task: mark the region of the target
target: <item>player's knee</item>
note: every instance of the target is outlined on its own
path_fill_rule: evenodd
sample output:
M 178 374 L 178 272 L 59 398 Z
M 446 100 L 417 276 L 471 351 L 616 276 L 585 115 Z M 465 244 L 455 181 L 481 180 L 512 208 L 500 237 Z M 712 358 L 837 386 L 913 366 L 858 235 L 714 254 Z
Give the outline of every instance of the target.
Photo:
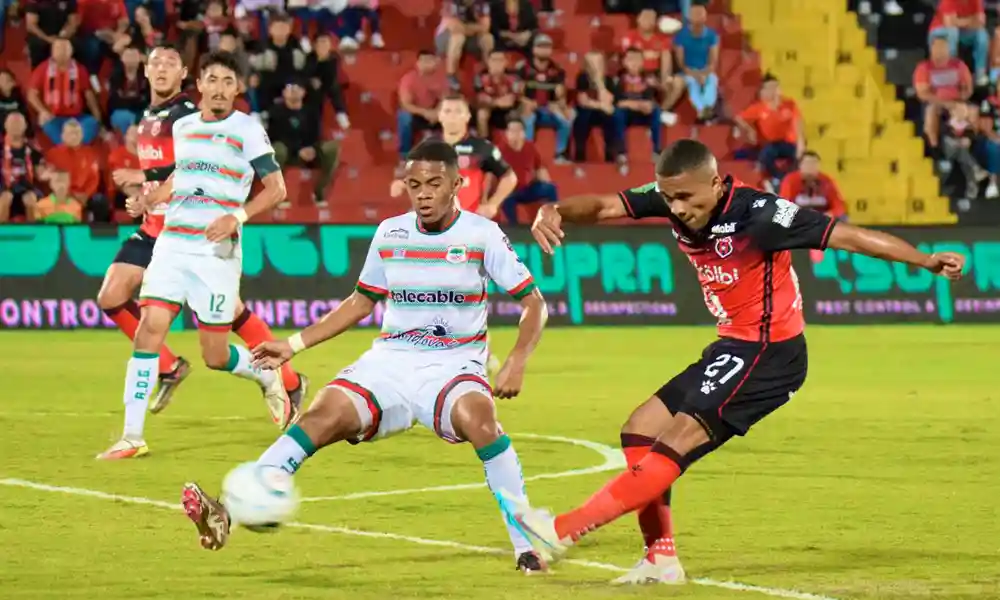
M 633 411 L 621 428 L 621 434 L 639 435 L 656 439 L 668 426 L 672 417 L 670 411 L 658 397 L 654 396 Z
M 122 286 L 113 281 L 109 281 L 104 285 L 100 289 L 97 296 L 97 300 L 98 304 L 102 310 L 106 310 L 119 307 L 128 300 L 129 297 Z
M 336 387 L 327 387 L 320 391 L 307 411 L 300 419 L 298 424 L 319 447 L 354 438 L 360 434 L 361 426 L 361 419 L 355 404 L 346 392 Z
M 702 420 L 683 412 L 678 412 L 672 419 L 670 425 L 664 433 L 659 436 L 659 441 L 681 455 L 687 455 L 697 448 L 709 443 L 713 439 Z

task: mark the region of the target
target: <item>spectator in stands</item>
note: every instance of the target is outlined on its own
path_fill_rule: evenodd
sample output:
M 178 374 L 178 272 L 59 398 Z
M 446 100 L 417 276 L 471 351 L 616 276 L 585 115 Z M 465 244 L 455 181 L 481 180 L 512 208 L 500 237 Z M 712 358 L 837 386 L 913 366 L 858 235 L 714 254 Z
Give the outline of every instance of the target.
M 24 115 L 19 112 L 11 112 L 5 118 L 4 127 L 6 134 L 3 139 L 2 156 L 0 156 L 0 223 L 5 223 L 18 216 L 22 216 L 28 221 L 33 221 L 38 194 L 37 187 L 42 174 L 41 154 L 27 139 L 27 122 Z
M 520 119 L 512 118 L 508 123 L 505 134 L 505 138 L 498 146 L 504 159 L 517 176 L 517 188 L 502 202 L 501 209 L 509 224 L 518 224 L 517 206 L 521 204 L 529 204 L 537 202 L 556 202 L 558 198 L 556 189 L 543 162 L 540 154 L 531 142 L 527 140 L 524 125 Z
M 622 71 L 615 86 L 616 94 L 614 119 L 616 144 L 619 150 L 619 163 L 627 163 L 626 132 L 629 127 L 638 125 L 649 128 L 655 156 L 660 153 L 662 141 L 662 125 L 660 117 L 660 108 L 656 102 L 657 90 L 643 73 L 643 52 L 635 47 L 625 51 Z
M 576 114 L 573 124 L 573 133 L 575 157 L 575 162 L 585 162 L 589 135 L 593 127 L 602 127 L 605 149 L 604 153 L 606 162 L 613 162 L 616 155 L 615 141 L 616 135 L 614 115 L 616 108 L 615 92 L 616 88 L 615 80 L 606 71 L 604 55 L 597 51 L 591 51 L 584 56 L 584 68 L 578 75 L 575 86 L 576 96 Z
M 397 115 L 397 130 L 401 160 L 405 159 L 414 142 L 414 136 L 418 133 L 438 128 L 438 104 L 447 91 L 448 85 L 444 75 L 439 68 L 439 59 L 432 51 L 421 51 L 418 56 L 415 68 L 404 75 L 400 81 L 398 91 L 399 109 Z
M 913 82 L 917 97 L 924 105 L 924 119 L 923 128 L 929 145 L 933 148 L 938 148 L 941 114 L 956 102 L 963 102 L 969 99 L 973 92 L 973 82 L 972 75 L 966 64 L 951 54 L 949 42 L 945 35 L 939 33 L 932 38 L 929 58 L 918 64 L 913 76 Z
M 59 39 L 71 40 L 76 33 L 80 23 L 77 9 L 76 0 L 30 0 L 24 4 L 26 16 L 25 21 L 27 34 L 27 43 L 31 65 L 33 69 L 48 59 L 51 53 L 51 46 Z
M 144 5 L 137 5 L 134 11 L 134 19 L 124 33 L 116 38 L 113 48 L 115 54 L 120 55 L 128 46 L 134 46 L 140 49 L 144 54 L 161 42 L 165 38 L 162 30 L 156 28 L 153 23 L 149 8 Z
M 950 118 L 945 124 L 940 140 L 943 158 L 949 161 L 961 171 L 965 182 L 964 199 L 971 201 L 976 199 L 979 195 L 979 183 L 988 177 L 988 173 L 979 165 L 973 153 L 973 148 L 981 136 L 978 127 L 978 112 L 975 106 L 964 102 L 955 102 L 949 109 Z
M 143 112 L 150 103 L 150 90 L 148 81 L 142 70 L 142 64 L 143 56 L 137 48 L 133 46 L 124 50 L 111 75 L 108 93 L 108 124 L 124 136 L 127 130 L 140 119 Z
M 72 46 L 68 39 L 58 39 L 51 45 L 52 57 L 36 67 L 32 75 L 30 88 L 28 92 L 28 101 L 37 114 L 39 123 L 43 131 L 52 142 L 57 144 L 61 142 L 61 134 L 67 121 L 72 120 L 83 128 L 84 143 L 90 143 L 100 131 L 101 113 L 97 98 L 93 91 L 87 84 L 89 73 L 85 68 L 72 58 Z M 89 108 L 90 114 L 84 112 Z
M 122 174 L 140 169 L 140 163 L 137 153 L 138 130 L 136 125 L 131 125 L 124 134 L 124 144 L 118 146 L 110 153 L 107 166 L 109 174 L 106 184 L 106 194 L 115 208 L 124 210 L 126 198 L 140 194 L 141 186 L 130 183 Z
M 648 8 L 640 11 L 636 19 L 636 28 L 626 34 L 621 41 L 621 50 L 623 54 L 633 48 L 641 50 L 643 58 L 643 72 L 652 79 L 662 99 L 660 116 L 664 125 L 670 126 L 676 124 L 677 116 L 672 110 L 685 91 L 685 81 L 683 77 L 674 74 L 672 52 L 673 44 L 670 37 L 660 32 L 657 26 L 657 12 Z
M 349 0 L 348 5 L 339 16 L 342 22 L 341 31 L 344 37 L 349 37 L 358 44 L 363 43 L 366 37 L 363 25 L 367 20 L 370 36 L 371 46 L 378 49 L 384 48 L 385 44 L 380 31 L 380 15 L 379 0 Z
M 185 65 L 192 65 L 197 57 L 203 28 L 203 0 L 174 0 L 175 25 L 179 32 L 178 42 Z
M 48 150 L 45 156 L 45 162 L 54 169 L 68 172 L 70 176 L 70 194 L 92 213 L 95 221 L 110 221 L 110 210 L 107 200 L 99 191 L 101 182 L 100 173 L 100 156 L 94 148 L 83 145 L 83 131 L 79 122 L 73 119 L 65 121 L 61 137 L 63 143 Z
M 846 218 L 846 209 L 844 201 L 834 179 L 821 171 L 821 163 L 820 156 L 815 152 L 806 150 L 799 162 L 799 170 L 789 174 L 782 180 L 779 195 L 801 207 L 821 212 L 832 218 L 842 220 Z
M 781 96 L 779 81 L 774 77 L 769 75 L 764 78 L 759 94 L 759 100 L 734 117 L 735 124 L 747 138 L 751 148 L 738 153 L 738 158 L 756 158 L 761 169 L 767 177 L 765 185 L 771 192 L 778 188 L 782 178 L 795 168 L 795 161 L 805 152 L 805 139 L 802 118 L 795 100 Z
M 477 129 L 480 136 L 489 140 L 491 129 L 505 128 L 511 116 L 516 110 L 522 86 L 515 74 L 509 72 L 507 56 L 502 50 L 495 50 L 489 54 L 485 71 L 477 75 L 475 82 L 477 113 Z
M 690 15 L 688 21 L 675 37 L 674 44 L 677 57 L 677 70 L 684 73 L 689 98 L 697 113 L 700 121 L 712 120 L 718 99 L 719 80 L 717 75 L 720 47 L 719 35 L 711 28 L 707 26 L 707 8 L 702 4 L 693 4 L 690 9 Z
M 940 37 L 946 38 L 952 56 L 959 56 L 959 45 L 970 46 L 973 50 L 975 74 L 978 85 L 986 85 L 988 81 L 989 36 L 986 30 L 986 17 L 983 0 L 940 0 L 936 12 L 929 29 L 930 44 Z
M 94 89 L 100 89 L 98 77 L 105 59 L 111 56 L 116 40 L 124 34 L 129 27 L 129 18 L 123 0 L 77 0 L 80 23 L 80 35 L 78 40 L 79 60 L 91 74 L 91 84 Z
M 257 78 L 251 81 L 251 86 L 256 88 L 255 93 L 258 104 L 258 112 L 265 113 L 269 111 L 276 99 L 280 96 L 285 85 L 290 79 L 303 77 L 307 58 L 300 39 L 292 35 L 292 18 L 287 15 L 277 15 L 272 18 L 269 28 L 269 37 L 261 42 L 255 51 L 251 51 L 250 62 L 251 66 L 256 72 Z
M 326 207 L 325 192 L 332 180 L 339 158 L 339 144 L 334 140 L 320 140 L 322 115 L 305 103 L 306 86 L 305 82 L 292 80 L 285 87 L 282 94 L 283 103 L 277 104 L 271 111 L 268 122 L 268 133 L 274 147 L 276 160 L 281 167 L 294 166 L 318 169 L 319 175 L 315 178 L 314 197 L 317 206 Z
M 539 28 L 539 24 L 534 7 L 529 0 L 495 0 L 490 4 L 491 32 L 498 50 L 519 52 L 527 58 L 531 56 L 532 40 Z
M 5 124 L 7 116 L 14 112 L 19 112 L 22 116 L 28 114 L 27 105 L 15 78 L 14 74 L 8 69 L 0 69 L 0 135 L 3 135 L 5 131 Z
M 202 40 L 200 44 L 201 48 L 208 51 L 214 51 L 218 50 L 221 36 L 233 25 L 233 21 L 227 13 L 227 3 L 223 0 L 208 0 L 202 20 Z
M 518 71 L 519 78 L 523 83 L 523 94 L 520 100 L 523 120 L 528 140 L 534 142 L 536 127 L 549 127 L 555 129 L 557 140 L 556 155 L 555 164 L 565 164 L 569 162 L 567 156 L 572 129 L 572 114 L 567 103 L 567 93 L 565 84 L 566 72 L 552 60 L 553 46 L 552 38 L 545 34 L 539 34 L 534 39 L 531 60 L 523 61 Z
M 304 72 L 310 83 L 307 101 L 314 106 L 318 113 L 322 116 L 324 99 L 328 97 L 336 114 L 338 125 L 343 129 L 349 129 L 351 125 L 347 112 L 340 80 L 340 65 L 338 56 L 333 52 L 332 40 L 328 33 L 321 33 L 314 39 L 312 51 L 307 58 Z
M 71 224 L 83 222 L 83 204 L 70 193 L 70 176 L 67 172 L 57 169 L 51 171 L 48 181 L 52 193 L 38 201 L 35 207 L 34 216 L 36 222 L 51 224 Z
M 437 32 L 435 40 L 438 53 L 446 58 L 446 73 L 453 88 L 457 89 L 461 87 L 457 77 L 461 57 L 464 52 L 476 56 L 487 57 L 494 47 L 494 38 L 490 32 L 491 20 L 486 0 L 444 0 L 442 20 Z

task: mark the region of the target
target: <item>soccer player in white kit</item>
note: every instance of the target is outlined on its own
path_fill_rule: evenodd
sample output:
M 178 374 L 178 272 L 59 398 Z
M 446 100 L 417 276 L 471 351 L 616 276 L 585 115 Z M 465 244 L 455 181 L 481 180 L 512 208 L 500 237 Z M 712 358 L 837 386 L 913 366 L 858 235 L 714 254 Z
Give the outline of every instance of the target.
M 110 449 L 130 447 L 148 452 L 143 433 L 146 409 L 157 380 L 158 352 L 178 311 L 186 302 L 198 318 L 200 346 L 206 366 L 257 382 L 265 392 L 265 399 L 276 423 L 284 430 L 291 416 L 291 403 L 277 372 L 254 367 L 248 348 L 229 344 L 228 337 L 238 300 L 242 270 L 241 247 L 241 225 L 251 217 L 272 208 L 285 197 L 284 181 L 268 138 L 258 120 L 234 109 L 233 105 L 240 88 L 240 65 L 229 53 L 210 53 L 203 58 L 197 84 L 202 96 L 200 112 L 178 118 L 173 127 L 175 170 L 165 183 L 136 201 L 140 210 L 168 201 L 163 228 L 144 276 L 140 294 L 142 309 L 132 357 L 128 362 L 124 394 L 125 424 L 123 437 Z M 261 179 L 265 189 L 247 203 L 255 172 Z
M 277 466 L 293 474 L 318 449 L 342 440 L 352 444 L 380 439 L 410 429 L 417 421 L 450 443 L 470 442 L 484 465 L 489 488 L 526 498 L 520 464 L 510 440 L 497 421 L 493 397 L 510 398 L 519 393 L 527 360 L 540 339 L 547 316 L 545 301 L 497 223 L 457 207 L 454 198 L 461 186 L 456 150 L 441 140 L 426 140 L 409 154 L 405 184 L 415 211 L 382 221 L 375 233 L 354 293 L 320 321 L 286 340 L 265 343 L 254 349 L 256 364 L 275 369 L 297 353 L 339 335 L 370 314 L 379 300 L 387 301 L 382 331 L 370 350 L 341 372 L 319 393 L 307 412 L 258 459 L 260 464 Z M 494 391 L 487 380 L 487 286 L 490 279 L 520 301 L 522 310 L 517 341 L 498 374 Z M 229 536 L 229 518 L 224 505 L 208 496 L 197 484 L 186 484 L 181 499 L 188 517 L 196 523 L 204 548 L 221 549 Z M 545 558 L 535 553 L 521 532 L 507 524 L 519 571 L 528 572 L 546 570 Z

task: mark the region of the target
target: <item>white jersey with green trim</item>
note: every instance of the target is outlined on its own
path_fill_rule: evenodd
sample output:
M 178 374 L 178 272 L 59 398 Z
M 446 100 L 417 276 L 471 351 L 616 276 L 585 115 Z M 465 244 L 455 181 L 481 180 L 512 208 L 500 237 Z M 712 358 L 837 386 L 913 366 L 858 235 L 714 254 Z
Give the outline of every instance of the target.
M 274 152 L 266 133 L 257 119 L 245 113 L 235 111 L 220 121 L 205 121 L 199 112 L 178 119 L 173 126 L 175 166 L 173 174 L 173 195 L 166 210 L 164 227 L 157 241 L 157 249 L 180 253 L 239 258 L 241 254 L 240 234 L 229 240 L 217 243 L 209 242 L 204 235 L 206 227 L 219 217 L 239 210 L 247 201 L 255 174 L 252 161 Z
M 535 289 L 533 278 L 497 224 L 474 213 L 460 211 L 450 225 L 439 232 L 429 232 L 423 229 L 415 212 L 389 218 L 380 224 L 371 243 L 357 286 L 357 291 L 376 301 L 386 300 L 382 331 L 372 348 L 389 348 L 458 353 L 464 358 L 487 360 L 487 286 L 490 279 L 518 300 Z

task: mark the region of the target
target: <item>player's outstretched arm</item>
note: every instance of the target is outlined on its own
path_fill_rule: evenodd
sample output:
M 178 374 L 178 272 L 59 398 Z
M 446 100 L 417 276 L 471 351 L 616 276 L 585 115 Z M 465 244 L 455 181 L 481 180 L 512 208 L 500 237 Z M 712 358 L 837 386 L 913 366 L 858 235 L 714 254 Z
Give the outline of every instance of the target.
M 306 349 L 320 344 L 339 335 L 356 324 L 371 313 L 375 306 L 375 301 L 356 291 L 343 302 L 315 323 L 307 327 L 300 332 L 284 340 L 277 340 L 263 343 L 253 349 L 254 365 L 261 368 L 276 369 L 289 360 L 296 354 Z
M 545 252 L 552 254 L 554 247 L 561 246 L 561 240 L 565 235 L 561 226 L 563 220 L 575 223 L 592 223 L 604 220 L 622 218 L 628 216 L 623 202 L 618 194 L 608 194 L 604 195 L 583 195 L 568 198 L 557 203 L 544 205 L 539 211 L 532 226 L 532 235 Z
M 925 269 L 953 280 L 960 278 L 964 267 L 965 257 L 957 253 L 946 252 L 931 254 L 924 253 L 898 237 L 882 232 L 854 226 L 842 222 L 835 224 L 828 240 L 828 248 L 840 249 L 873 257 L 907 264 Z
M 499 398 L 512 398 L 518 395 L 523 384 L 523 376 L 528 360 L 541 338 L 548 316 L 546 303 L 539 290 L 536 288 L 520 299 L 522 311 L 519 323 L 517 339 L 505 362 L 497 376 L 495 394 Z

